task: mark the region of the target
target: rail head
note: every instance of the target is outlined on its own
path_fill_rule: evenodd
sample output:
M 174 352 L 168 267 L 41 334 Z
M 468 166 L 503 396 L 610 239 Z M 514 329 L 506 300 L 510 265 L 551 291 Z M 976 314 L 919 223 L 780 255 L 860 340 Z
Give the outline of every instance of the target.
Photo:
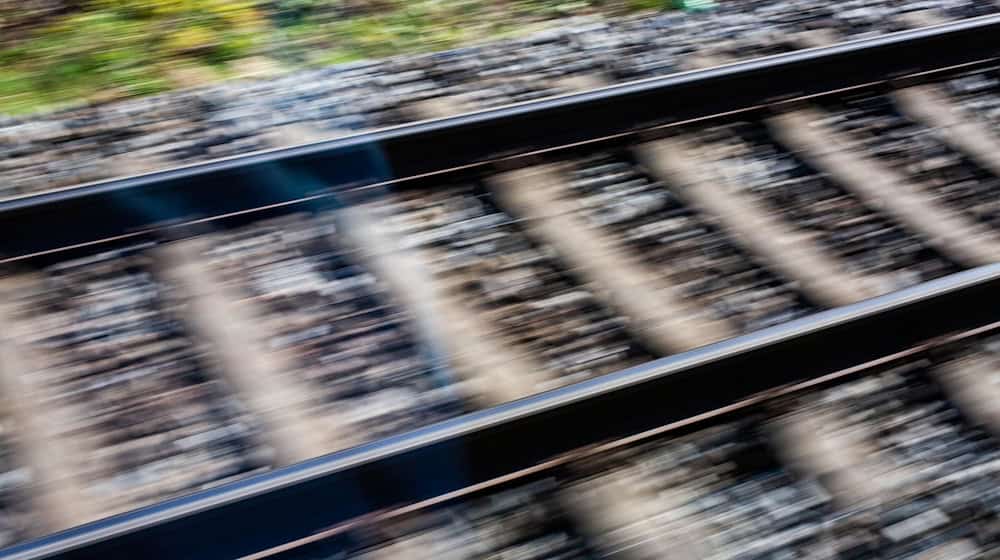
M 0 221 L 24 234 L 0 239 L 0 255 L 7 258 L 151 229 L 166 223 L 195 220 L 357 188 L 485 165 L 498 160 L 543 152 L 636 133 L 701 118 L 880 83 L 905 76 L 920 75 L 995 59 L 1000 55 L 1000 17 L 984 17 L 661 77 L 648 79 L 467 114 L 397 126 L 326 141 L 256 153 L 136 176 L 94 183 L 0 201 Z
M 301 537 L 374 510 L 433 497 L 548 460 L 574 449 L 690 417 L 787 384 L 815 378 L 925 342 L 948 333 L 970 330 L 994 323 L 1000 298 L 1000 264 L 967 271 L 871 300 L 833 310 L 504 405 L 466 415 L 411 432 L 305 462 L 221 487 L 117 516 L 0 551 L 1 559 L 28 560 L 105 557 L 112 551 L 143 552 L 147 559 L 236 557 L 277 545 L 265 534 L 270 526 L 278 541 Z M 455 468 L 453 477 L 429 483 L 418 473 L 445 465 Z M 359 503 L 319 508 L 325 500 L 353 496 Z M 171 540 L 164 550 L 147 550 L 148 543 Z M 267 521 L 253 518 L 262 506 L 268 509 Z

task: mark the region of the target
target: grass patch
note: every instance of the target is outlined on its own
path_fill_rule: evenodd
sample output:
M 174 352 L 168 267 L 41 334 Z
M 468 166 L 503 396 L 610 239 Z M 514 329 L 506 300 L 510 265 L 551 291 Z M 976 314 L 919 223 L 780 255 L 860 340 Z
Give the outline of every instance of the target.
M 233 62 L 251 56 L 269 56 L 289 67 L 328 65 L 360 59 L 447 49 L 471 42 L 514 35 L 548 20 L 577 14 L 643 11 L 668 7 L 670 0 L 268 0 L 85 0 L 74 3 L 76 10 L 49 20 L 13 41 L 0 42 L 0 113 L 18 114 L 66 104 L 147 95 L 226 76 Z

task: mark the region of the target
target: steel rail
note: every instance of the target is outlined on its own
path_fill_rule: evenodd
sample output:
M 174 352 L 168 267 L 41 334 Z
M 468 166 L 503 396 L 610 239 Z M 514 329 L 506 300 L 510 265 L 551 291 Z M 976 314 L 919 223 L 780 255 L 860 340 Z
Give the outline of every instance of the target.
M 756 410 L 763 405 L 798 393 L 832 385 L 862 375 L 886 370 L 920 358 L 942 347 L 971 340 L 1000 331 L 1000 321 L 982 327 L 934 339 L 920 345 L 819 377 L 777 388 L 701 414 L 608 442 L 592 445 L 565 453 L 543 463 L 445 494 L 400 507 L 371 513 L 287 543 L 243 557 L 238 560 L 262 560 L 266 558 L 280 558 L 289 553 L 301 554 L 305 550 L 304 557 L 309 558 L 309 547 L 353 529 L 368 524 L 404 516 L 444 504 L 456 502 L 546 473 L 550 473 L 564 466 L 652 440 L 681 434 L 715 422 L 720 422 Z
M 374 512 L 427 500 L 544 463 L 581 447 L 623 438 L 696 417 L 787 386 L 813 380 L 921 345 L 945 335 L 979 329 L 995 324 L 1000 303 L 1000 264 L 960 273 L 867 301 L 822 313 L 526 399 L 463 416 L 408 433 L 104 520 L 0 551 L 0 559 L 19 560 L 105 558 L 142 558 L 146 560 L 239 558 L 314 535 L 340 523 Z
M 0 220 L 7 234 L 0 237 L 0 260 L 106 239 L 134 235 L 167 225 L 188 222 L 327 195 L 346 188 L 358 188 L 448 171 L 490 165 L 505 159 L 606 139 L 645 133 L 687 121 L 913 77 L 928 79 L 938 72 L 992 61 L 1000 56 L 1000 14 L 727 65 L 634 82 L 446 118 L 403 125 L 316 143 L 269 151 L 0 201 Z

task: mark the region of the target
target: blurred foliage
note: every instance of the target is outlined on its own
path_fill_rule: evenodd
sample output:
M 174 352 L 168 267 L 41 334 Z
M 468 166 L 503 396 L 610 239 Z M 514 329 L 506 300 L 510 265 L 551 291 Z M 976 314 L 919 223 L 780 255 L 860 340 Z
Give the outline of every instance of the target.
M 254 2 L 219 0 L 93 0 L 79 3 L 78 8 L 35 28 L 25 37 L 0 45 L 0 111 L 23 112 L 34 108 L 84 100 L 98 100 L 154 93 L 179 85 L 173 75 L 175 69 L 218 66 L 252 53 L 267 28 L 267 21 Z
M 623 14 L 643 10 L 662 9 L 672 4 L 671 0 L 346 0 L 338 2 L 327 0 L 275 0 L 270 5 L 276 15 L 273 19 L 282 38 L 270 54 L 290 64 L 325 64 L 360 58 L 377 58 L 399 53 L 433 51 L 491 38 L 520 34 L 542 28 L 554 18 L 588 14 Z
M 468 42 L 529 31 L 553 18 L 590 13 L 620 13 L 665 7 L 668 0 L 166 0 L 0 0 L 0 113 L 21 113 L 58 105 L 149 94 L 229 76 L 234 62 L 249 56 L 268 56 L 290 67 L 336 63 L 357 59 L 442 49 Z

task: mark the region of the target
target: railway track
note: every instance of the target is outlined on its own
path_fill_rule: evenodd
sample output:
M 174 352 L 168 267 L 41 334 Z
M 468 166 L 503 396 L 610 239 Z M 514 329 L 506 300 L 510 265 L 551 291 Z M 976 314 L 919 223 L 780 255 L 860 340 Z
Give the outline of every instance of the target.
M 154 557 L 312 557 L 314 547 L 328 547 L 327 539 L 367 515 L 398 515 L 496 488 L 560 471 L 580 460 L 597 461 L 612 451 L 654 439 L 668 441 L 694 431 L 751 415 L 772 420 L 809 418 L 817 391 L 830 391 L 844 383 L 865 384 L 867 379 L 917 367 L 923 379 L 946 392 L 968 429 L 978 426 L 992 433 L 990 385 L 980 383 L 981 360 L 989 360 L 989 341 L 995 337 L 996 266 L 959 274 L 867 302 L 821 314 L 509 404 L 445 421 L 427 428 L 292 466 L 286 469 L 65 532 L 5 551 L 9 558 L 51 557 L 87 558 L 143 551 Z M 815 461 L 811 446 L 771 443 L 790 472 L 806 472 Z M 813 473 L 829 490 L 847 487 L 859 475 L 846 468 L 831 482 L 827 472 Z M 283 512 L 281 516 L 260 515 L 261 507 Z M 965 376 L 965 383 L 955 381 L 954 375 Z M 795 430 L 777 437 L 795 437 Z
M 874 557 L 979 557 L 993 555 L 992 535 L 974 532 L 972 518 L 993 515 L 989 506 L 974 513 L 979 504 L 991 501 L 987 491 L 980 502 L 962 494 L 978 484 L 989 487 L 996 442 L 957 409 L 934 372 L 952 369 L 955 361 L 976 360 L 990 343 L 974 336 L 931 345 L 907 356 L 842 372 L 816 385 L 809 383 L 731 408 L 706 424 L 673 426 L 583 449 L 458 496 L 380 513 L 247 558 L 396 557 L 429 558 L 446 548 L 460 557 L 491 551 L 526 551 L 527 557 L 696 558 L 785 553 L 815 558 Z M 898 434 L 917 431 L 938 439 L 933 460 L 921 444 L 899 443 Z M 911 469 L 934 469 L 936 479 Z M 455 533 L 477 535 L 465 540 Z
M 697 492 L 761 496 L 810 513 L 810 528 L 792 518 L 759 546 L 795 546 L 836 556 L 843 541 L 864 541 L 887 556 L 936 549 L 991 552 L 993 534 L 969 528 L 991 523 L 992 501 L 966 516 L 934 505 L 921 509 L 948 533 L 939 539 L 903 525 L 897 509 L 955 498 L 901 491 L 921 477 L 911 472 L 889 488 L 869 488 L 867 472 L 883 473 L 900 458 L 872 450 L 919 434 L 869 434 L 862 448 L 881 458 L 870 466 L 857 450 L 825 473 L 816 457 L 859 426 L 852 399 L 868 399 L 879 414 L 916 418 L 976 459 L 968 466 L 941 459 L 934 476 L 976 479 L 990 464 L 998 408 L 969 372 L 991 371 L 999 276 L 990 201 L 1000 186 L 987 154 L 957 140 L 969 126 L 989 142 L 997 132 L 969 117 L 999 94 L 990 83 L 999 19 L 985 18 L 358 135 L 345 139 L 0 202 L 0 219 L 19 235 L 4 238 L 2 374 L 6 390 L 24 395 L 12 416 L 29 435 L 16 456 L 41 474 L 37 500 L 46 531 L 68 530 L 0 552 L 10 558 L 145 556 L 152 558 L 306 557 L 314 547 L 397 555 L 473 525 L 486 532 L 497 515 L 549 516 L 552 527 L 520 526 L 533 546 L 579 556 L 662 557 L 664 544 L 644 519 L 665 523 L 665 534 L 697 534 L 727 522 L 729 541 L 712 541 L 712 554 L 759 544 L 748 536 L 750 511 L 722 513 Z M 703 436 L 683 436 L 695 428 L 750 437 L 734 458 L 710 448 L 682 457 Z M 662 465 L 695 460 L 719 479 L 711 484 L 665 476 Z M 815 446 L 801 435 L 811 423 L 834 426 Z M 943 163 L 927 170 L 904 158 L 920 149 Z M 610 487 L 630 489 L 628 508 L 608 505 Z M 899 132 L 888 147 L 869 133 L 883 126 Z M 457 513 L 423 513 L 448 501 L 459 500 Z M 467 498 L 523 484 L 500 499 Z M 638 487 L 672 496 L 668 507 Z M 902 403 L 878 401 L 879 391 L 898 394 Z M 692 542 L 678 557 L 704 557 Z M 145 509 L 70 528 L 150 503 Z M 528 508 L 521 493 L 545 495 Z

